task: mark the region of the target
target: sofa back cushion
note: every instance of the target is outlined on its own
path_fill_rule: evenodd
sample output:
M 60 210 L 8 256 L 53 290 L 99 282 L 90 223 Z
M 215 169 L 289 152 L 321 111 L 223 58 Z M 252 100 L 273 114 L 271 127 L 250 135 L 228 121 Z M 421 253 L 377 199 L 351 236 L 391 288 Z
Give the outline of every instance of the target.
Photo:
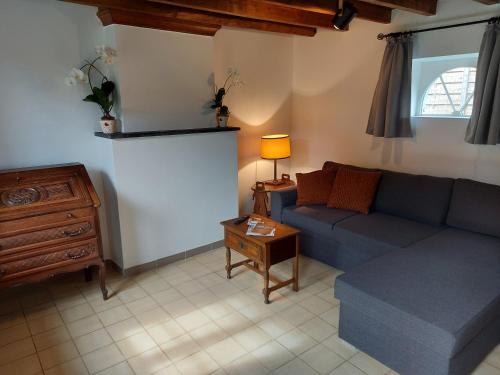
M 450 226 L 493 236 L 500 237 L 500 186 L 488 184 L 470 180 L 462 179 L 457 179 L 454 184 L 450 207 L 446 223 Z
M 445 221 L 448 210 L 454 180 L 450 178 L 434 177 L 422 175 L 417 175 L 387 171 L 383 172 L 374 204 L 373 210 L 436 226 L 442 225 Z

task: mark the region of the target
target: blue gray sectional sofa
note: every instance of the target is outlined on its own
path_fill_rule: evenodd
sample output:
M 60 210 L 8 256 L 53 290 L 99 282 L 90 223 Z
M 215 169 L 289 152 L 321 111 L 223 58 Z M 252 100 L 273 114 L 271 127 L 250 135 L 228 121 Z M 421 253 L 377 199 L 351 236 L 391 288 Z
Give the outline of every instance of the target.
M 420 375 L 469 374 L 500 341 L 500 187 L 468 180 L 421 176 L 382 170 L 382 176 L 371 213 L 366 215 L 320 206 L 295 206 L 296 189 L 272 193 L 272 218 L 301 229 L 301 252 L 347 272 L 336 279 L 335 295 L 341 301 L 339 333 L 340 337 L 402 374 Z

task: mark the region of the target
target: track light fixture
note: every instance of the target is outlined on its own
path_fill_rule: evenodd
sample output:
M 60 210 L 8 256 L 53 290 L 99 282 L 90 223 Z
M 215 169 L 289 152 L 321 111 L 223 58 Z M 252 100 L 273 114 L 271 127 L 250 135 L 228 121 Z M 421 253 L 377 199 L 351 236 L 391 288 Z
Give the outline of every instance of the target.
M 347 3 L 344 5 L 344 0 L 338 0 L 338 8 L 332 22 L 333 27 L 337 30 L 346 30 L 353 19 L 357 15 L 357 11 L 351 4 Z

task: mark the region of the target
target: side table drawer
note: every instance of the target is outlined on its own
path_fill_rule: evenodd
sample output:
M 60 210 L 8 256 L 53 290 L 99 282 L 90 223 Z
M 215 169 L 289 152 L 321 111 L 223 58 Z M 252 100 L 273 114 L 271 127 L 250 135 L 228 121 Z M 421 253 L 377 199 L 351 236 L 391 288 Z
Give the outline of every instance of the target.
M 231 232 L 226 231 L 225 236 L 225 246 L 237 251 L 250 259 L 255 260 L 262 260 L 262 252 L 260 247 L 251 242 L 244 238 L 238 236 Z

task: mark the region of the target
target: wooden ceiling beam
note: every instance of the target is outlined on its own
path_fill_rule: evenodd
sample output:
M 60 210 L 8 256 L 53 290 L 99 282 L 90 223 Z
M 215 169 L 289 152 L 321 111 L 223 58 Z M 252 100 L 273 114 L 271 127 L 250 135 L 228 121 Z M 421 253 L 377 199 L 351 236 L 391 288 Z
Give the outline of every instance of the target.
M 334 7 L 331 8 L 333 13 L 329 14 L 310 10 L 301 9 L 297 7 L 298 2 L 295 2 L 296 6 L 292 6 L 283 3 L 277 4 L 261 0 L 146 0 L 151 2 L 167 4 L 199 10 L 255 19 L 316 27 L 331 28 L 332 19 L 330 15 L 334 13 Z M 390 23 L 391 17 L 391 9 L 357 1 L 351 1 L 358 7 L 358 17 L 372 21 L 383 23 Z M 335 1 L 330 4 L 336 5 Z M 291 1 L 287 3 L 295 3 Z
M 479 2 L 483 4 L 488 5 L 499 4 L 500 2 L 500 0 L 476 0 L 474 1 Z
M 68 2 L 98 7 L 104 9 L 114 9 L 165 18 L 169 20 L 183 21 L 187 22 L 211 25 L 220 25 L 230 27 L 249 29 L 305 36 L 314 36 L 316 33 L 316 29 L 311 27 L 292 25 L 281 23 L 264 21 L 240 17 L 236 17 L 223 14 L 218 14 L 191 9 L 160 4 L 149 2 L 142 0 L 61 0 Z
M 420 14 L 428 16 L 435 15 L 437 7 L 437 0 L 362 0 L 362 2 L 375 5 L 386 7 L 393 9 L 397 9 Z
M 104 26 L 115 24 L 148 28 L 172 31 L 209 36 L 214 36 L 216 32 L 220 29 L 221 25 L 212 25 L 195 22 L 190 22 L 157 16 L 143 13 L 126 11 L 118 9 L 108 9 L 99 8 L 97 15 Z

